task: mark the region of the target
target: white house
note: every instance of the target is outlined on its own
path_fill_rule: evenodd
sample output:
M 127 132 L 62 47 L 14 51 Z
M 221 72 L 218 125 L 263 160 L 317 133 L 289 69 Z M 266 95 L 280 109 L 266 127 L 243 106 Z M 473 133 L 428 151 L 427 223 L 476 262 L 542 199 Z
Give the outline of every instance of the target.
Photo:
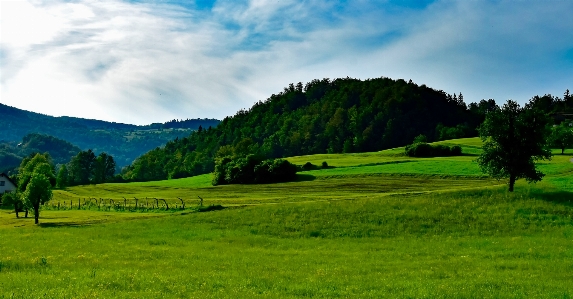
M 7 193 L 5 192 L 10 192 L 16 190 L 16 184 L 4 173 L 0 173 L 0 194 Z

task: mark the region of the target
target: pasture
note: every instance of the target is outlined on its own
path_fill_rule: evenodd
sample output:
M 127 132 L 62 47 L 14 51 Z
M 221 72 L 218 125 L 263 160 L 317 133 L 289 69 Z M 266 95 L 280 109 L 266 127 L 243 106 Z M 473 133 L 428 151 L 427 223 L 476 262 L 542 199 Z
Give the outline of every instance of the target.
M 462 145 L 465 156 L 437 158 L 411 158 L 401 155 L 403 148 L 371 153 L 293 157 L 288 160 L 297 164 L 327 162 L 332 168 L 300 172 L 298 181 L 278 184 L 210 186 L 210 175 L 156 182 L 81 186 L 55 191 L 53 200 L 40 216 L 40 226 L 33 226 L 33 219 L 16 218 L 10 210 L 0 210 L 0 298 L 359 298 L 403 297 L 412 298 L 571 298 L 573 294 L 573 168 L 570 155 L 558 155 L 540 165 L 547 176 L 542 182 L 530 185 L 520 180 L 513 195 L 507 192 L 505 182 L 490 179 L 480 173 L 474 162 L 480 146 L 479 139 L 461 139 L 443 142 Z M 146 199 L 163 198 L 171 205 L 186 201 L 186 210 L 134 209 L 134 197 L 142 204 Z M 95 206 L 76 207 L 79 198 L 99 198 L 122 202 L 124 197 L 130 208 L 119 211 Z M 225 210 L 199 213 L 197 196 L 204 198 L 204 205 L 221 204 Z M 69 209 L 63 207 L 71 201 L 76 204 Z M 54 208 L 60 202 L 60 211 Z

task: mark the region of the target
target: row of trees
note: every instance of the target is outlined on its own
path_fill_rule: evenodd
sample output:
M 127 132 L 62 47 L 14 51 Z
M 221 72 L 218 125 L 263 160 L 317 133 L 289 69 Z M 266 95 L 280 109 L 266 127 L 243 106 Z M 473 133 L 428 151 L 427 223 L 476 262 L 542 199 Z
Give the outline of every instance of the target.
M 113 181 L 114 179 L 116 164 L 112 156 L 105 153 L 100 153 L 97 157 L 91 149 L 86 151 L 80 151 L 66 166 L 65 164 L 60 167 L 57 177 L 57 188 L 64 188 L 68 186 L 87 184 L 96 184 Z
M 57 175 L 57 177 L 53 160 L 48 153 L 41 154 L 39 153 L 32 154 L 23 159 L 18 169 L 18 173 L 15 179 L 17 186 L 16 192 L 7 193 L 2 196 L 2 205 L 13 205 L 17 217 L 19 217 L 19 212 L 24 211 L 27 218 L 29 210 L 33 210 L 35 217 L 35 223 L 38 223 L 40 205 L 50 200 L 52 196 L 52 188 L 65 188 L 66 186 L 84 184 L 94 184 L 112 181 L 114 177 L 116 164 L 113 157 L 105 153 L 101 153 L 96 156 L 92 150 L 81 151 L 75 156 L 71 160 L 68 164 L 61 165 Z

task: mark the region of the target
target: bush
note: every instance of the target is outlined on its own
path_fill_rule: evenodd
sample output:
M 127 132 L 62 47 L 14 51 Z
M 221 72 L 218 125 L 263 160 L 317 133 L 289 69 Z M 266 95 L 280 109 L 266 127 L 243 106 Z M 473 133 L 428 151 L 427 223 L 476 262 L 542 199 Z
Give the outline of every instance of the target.
M 462 155 L 462 150 L 461 146 L 457 145 L 450 147 L 451 155 L 453 156 L 457 156 Z
M 322 166 L 323 169 L 325 169 L 329 167 L 326 161 L 323 161 L 321 166 Z
M 419 142 L 406 146 L 405 151 L 405 155 L 412 157 L 428 157 L 451 156 L 462 155 L 462 148 L 457 145 L 451 147 L 444 145 L 432 145 L 423 142 Z
M 308 170 L 306 171 L 316 168 L 312 163 L 308 162 L 306 163 L 302 166 L 303 171 L 304 170 Z
M 424 142 L 418 142 L 411 145 L 407 146 L 406 145 L 405 151 L 406 155 L 412 157 L 429 157 L 433 156 L 434 151 L 432 146 Z
M 212 182 L 213 185 L 234 184 L 269 183 L 290 181 L 295 179 L 297 170 L 297 166 L 283 159 L 270 159 L 264 160 L 256 155 L 249 155 L 243 158 L 235 158 L 225 157 L 216 161 L 215 169 Z
M 428 141 L 428 140 L 426 136 L 422 134 L 421 134 L 416 137 L 415 138 L 413 143 L 427 143 Z

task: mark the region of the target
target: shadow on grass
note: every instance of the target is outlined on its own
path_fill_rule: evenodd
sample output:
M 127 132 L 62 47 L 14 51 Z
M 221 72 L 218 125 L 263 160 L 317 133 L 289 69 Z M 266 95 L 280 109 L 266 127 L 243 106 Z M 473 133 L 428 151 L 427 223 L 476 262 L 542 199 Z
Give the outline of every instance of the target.
M 200 212 L 206 212 L 222 210 L 226 208 L 226 207 L 219 205 L 211 205 L 209 206 L 199 207 L 197 211 Z
M 63 227 L 82 227 L 101 223 L 104 221 L 82 221 L 80 222 L 62 222 L 48 223 L 44 223 L 41 222 L 37 225 L 44 228 Z
M 563 191 L 546 192 L 539 190 L 530 192 L 533 197 L 534 197 L 545 201 L 563 205 L 570 207 L 573 207 L 573 192 Z
M 317 178 L 313 175 L 307 174 L 303 174 L 297 173 L 296 175 L 296 179 L 293 181 L 297 182 L 308 181 L 312 181 L 316 179 Z

